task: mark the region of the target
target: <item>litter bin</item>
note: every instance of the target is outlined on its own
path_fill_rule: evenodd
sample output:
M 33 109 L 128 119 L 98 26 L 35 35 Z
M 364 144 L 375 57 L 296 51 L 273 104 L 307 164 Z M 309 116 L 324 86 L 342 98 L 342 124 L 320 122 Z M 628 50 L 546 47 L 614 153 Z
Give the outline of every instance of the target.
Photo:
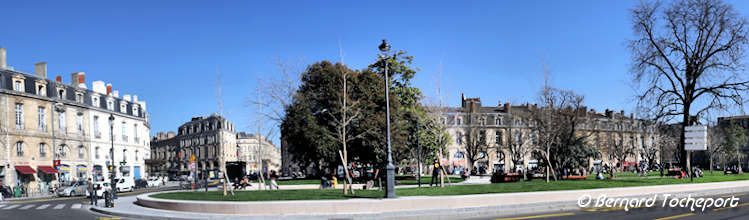
M 17 186 L 13 188 L 14 193 L 14 197 L 21 197 L 23 192 L 22 189 L 22 187 Z

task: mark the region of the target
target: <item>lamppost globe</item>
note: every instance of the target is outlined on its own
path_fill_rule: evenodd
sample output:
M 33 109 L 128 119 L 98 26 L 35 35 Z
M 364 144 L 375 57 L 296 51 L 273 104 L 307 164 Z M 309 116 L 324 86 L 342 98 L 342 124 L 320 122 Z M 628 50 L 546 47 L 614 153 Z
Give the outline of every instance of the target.
M 390 46 L 387 42 L 386 39 L 383 39 L 381 44 L 378 46 L 380 47 L 378 47 L 381 52 L 386 53 L 390 50 Z

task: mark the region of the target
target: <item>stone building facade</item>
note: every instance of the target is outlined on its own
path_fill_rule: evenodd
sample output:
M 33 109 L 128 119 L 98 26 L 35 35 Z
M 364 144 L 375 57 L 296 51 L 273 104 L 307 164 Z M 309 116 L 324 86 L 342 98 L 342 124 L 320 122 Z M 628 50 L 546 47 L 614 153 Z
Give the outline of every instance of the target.
M 110 130 L 102 127 L 111 114 L 117 121 L 139 126 L 139 128 L 125 131 L 122 135 L 145 136 L 149 133 L 148 118 L 144 102 L 126 95 L 122 98 L 118 97 L 118 92 L 104 87 L 104 82 L 98 81 L 93 82 L 93 90 L 88 89 L 85 82 L 85 74 L 81 72 L 71 74 L 71 84 L 64 84 L 60 75 L 54 80 L 47 79 L 47 62 L 36 63 L 34 75 L 17 71 L 7 65 L 5 48 L 0 48 L 0 104 L 0 131 L 0 179 L 6 185 L 15 185 L 26 186 L 30 192 L 45 192 L 52 185 L 86 179 L 96 173 L 108 176 L 109 172 L 105 169 L 94 170 L 95 167 L 105 168 L 105 159 L 102 152 L 97 153 L 96 149 L 103 151 L 107 156 L 111 145 L 108 138 L 101 142 L 96 140 L 105 139 L 97 133 Z M 136 176 L 143 175 L 139 169 L 144 166 L 142 158 L 149 155 L 148 143 L 140 141 L 129 143 L 116 141 L 114 147 L 125 152 L 115 151 L 115 158 L 121 157 L 126 163 L 123 171 L 131 171 L 123 176 Z M 119 105 L 106 105 L 109 101 Z M 97 124 L 96 118 L 103 118 Z M 128 156 L 123 158 L 122 153 Z
M 153 153 L 149 163 L 153 165 L 149 169 L 156 173 L 165 174 L 170 177 L 191 174 L 190 159 L 193 155 L 195 156 L 196 172 L 197 177 L 201 179 L 205 177 L 214 178 L 219 177 L 218 175 L 226 170 L 227 165 L 231 165 L 238 161 L 237 146 L 237 140 L 234 131 L 234 124 L 230 122 L 221 116 L 215 114 L 207 117 L 196 117 L 185 123 L 179 127 L 178 133 L 165 134 L 161 133 L 157 134 L 152 140 L 151 144 Z
M 257 135 L 240 132 L 237 135 L 237 141 L 239 149 L 240 160 L 246 162 L 246 171 L 253 172 L 266 172 L 269 170 L 279 172 L 281 167 L 281 153 L 279 148 L 275 146 L 272 142 L 265 137 L 260 136 L 259 139 Z
M 531 149 L 536 135 L 533 128 L 534 123 L 530 118 L 530 112 L 537 109 L 536 104 L 512 105 L 506 103 L 495 106 L 482 106 L 480 98 L 469 98 L 461 97 L 461 107 L 446 107 L 436 112 L 437 116 L 451 137 L 451 143 L 447 146 L 448 154 L 441 162 L 450 172 L 457 173 L 466 169 L 469 164 L 466 159 L 465 147 L 466 143 L 466 128 L 470 126 L 477 126 L 481 129 L 479 138 L 485 138 L 489 146 L 487 150 L 479 153 L 480 159 L 471 165 L 480 173 L 486 174 L 498 171 L 510 172 L 516 170 L 520 166 L 531 170 L 538 167 L 540 159 L 530 151 L 524 158 L 521 164 L 512 164 L 506 145 L 521 143 Z M 653 146 L 655 142 L 655 127 L 650 125 L 643 120 L 637 119 L 631 114 L 626 116 L 623 110 L 618 113 L 610 110 L 600 113 L 583 107 L 582 114 L 584 122 L 578 125 L 578 132 L 587 136 L 587 142 L 597 150 L 596 156 L 589 159 L 588 170 L 599 165 L 608 164 L 612 166 L 621 165 L 636 164 L 645 159 L 642 153 L 644 147 Z M 632 148 L 632 154 L 628 156 L 626 161 L 618 161 L 607 151 L 607 141 L 612 140 L 623 140 L 627 146 Z

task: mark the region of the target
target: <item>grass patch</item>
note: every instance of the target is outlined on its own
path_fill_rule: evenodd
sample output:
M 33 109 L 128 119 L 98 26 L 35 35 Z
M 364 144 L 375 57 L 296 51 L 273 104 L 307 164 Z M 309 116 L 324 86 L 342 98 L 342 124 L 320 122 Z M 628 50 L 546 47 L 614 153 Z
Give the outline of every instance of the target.
M 303 179 L 297 179 L 279 180 L 276 182 L 280 185 L 320 185 L 320 179 L 314 178 L 307 178 Z M 415 176 L 409 175 L 396 175 L 396 185 L 417 185 L 418 182 Z M 429 184 L 432 176 L 423 175 L 421 181 L 422 184 Z M 458 183 L 464 181 L 464 179 L 457 177 L 451 176 L 449 180 L 453 183 Z M 339 184 L 343 184 L 343 181 L 341 179 L 337 179 Z M 359 184 L 364 182 L 355 181 L 354 183 Z M 445 179 L 445 183 L 448 183 L 447 179 Z M 385 180 L 383 177 L 383 185 Z M 377 184 L 377 181 L 374 183 Z M 266 183 L 269 184 L 269 182 Z
M 474 185 L 460 185 L 441 188 L 437 187 L 407 188 L 397 189 L 397 196 L 434 196 L 479 194 L 542 191 L 588 189 L 661 185 L 690 183 L 690 179 L 675 179 L 670 177 L 662 178 L 653 178 L 655 175 L 648 178 L 628 177 L 611 180 L 571 180 L 546 182 L 538 179 L 530 181 L 525 181 L 506 183 Z M 222 192 L 211 191 L 207 192 L 179 192 L 156 194 L 150 196 L 155 198 L 189 200 L 222 201 L 261 201 L 284 200 L 336 200 L 354 198 L 382 198 L 385 191 L 369 190 L 357 190 L 355 196 L 343 194 L 341 189 L 307 189 L 305 190 L 245 191 L 238 191 L 235 196 L 222 197 Z M 735 175 L 725 175 L 717 172 L 713 174 L 705 173 L 705 177 L 694 179 L 694 183 L 721 182 L 726 181 L 749 180 L 749 174 Z

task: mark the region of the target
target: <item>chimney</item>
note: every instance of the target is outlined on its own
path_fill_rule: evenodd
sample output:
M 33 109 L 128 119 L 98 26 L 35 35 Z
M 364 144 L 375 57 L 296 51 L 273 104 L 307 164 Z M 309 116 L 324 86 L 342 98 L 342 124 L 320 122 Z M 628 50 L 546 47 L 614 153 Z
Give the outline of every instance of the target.
M 511 107 L 509 102 L 505 102 L 504 106 L 505 112 L 510 113 L 511 113 Z
M 101 81 L 93 81 L 92 84 L 92 90 L 95 92 L 102 94 L 106 94 L 106 89 L 105 82 Z
M 72 73 L 71 74 L 71 85 L 74 87 L 78 87 L 78 76 L 79 72 L 74 72 Z
M 130 102 L 131 102 L 131 95 L 127 94 L 124 94 L 123 96 L 123 100 Z
M 35 75 L 40 77 L 41 78 L 46 79 L 47 69 L 47 63 L 45 62 L 40 62 L 35 64 Z
M 6 51 L 6 49 L 1 47 L 0 48 L 0 70 L 5 69 L 7 68 Z
M 113 96 L 119 98 L 119 94 L 118 90 L 114 90 L 113 92 Z
M 108 95 L 112 95 L 112 84 L 106 84 L 106 94 Z
M 625 111 L 623 110 L 621 110 L 621 113 L 620 113 L 622 117 L 625 117 Z
M 87 87 L 85 83 L 85 73 L 83 72 L 79 72 L 78 75 L 78 79 L 77 77 L 78 83 L 78 87 L 86 89 Z
M 137 95 L 133 95 L 132 97 L 132 101 L 138 103 L 138 96 Z
M 56 80 L 58 83 L 62 83 L 62 77 L 58 75 L 56 76 Z

